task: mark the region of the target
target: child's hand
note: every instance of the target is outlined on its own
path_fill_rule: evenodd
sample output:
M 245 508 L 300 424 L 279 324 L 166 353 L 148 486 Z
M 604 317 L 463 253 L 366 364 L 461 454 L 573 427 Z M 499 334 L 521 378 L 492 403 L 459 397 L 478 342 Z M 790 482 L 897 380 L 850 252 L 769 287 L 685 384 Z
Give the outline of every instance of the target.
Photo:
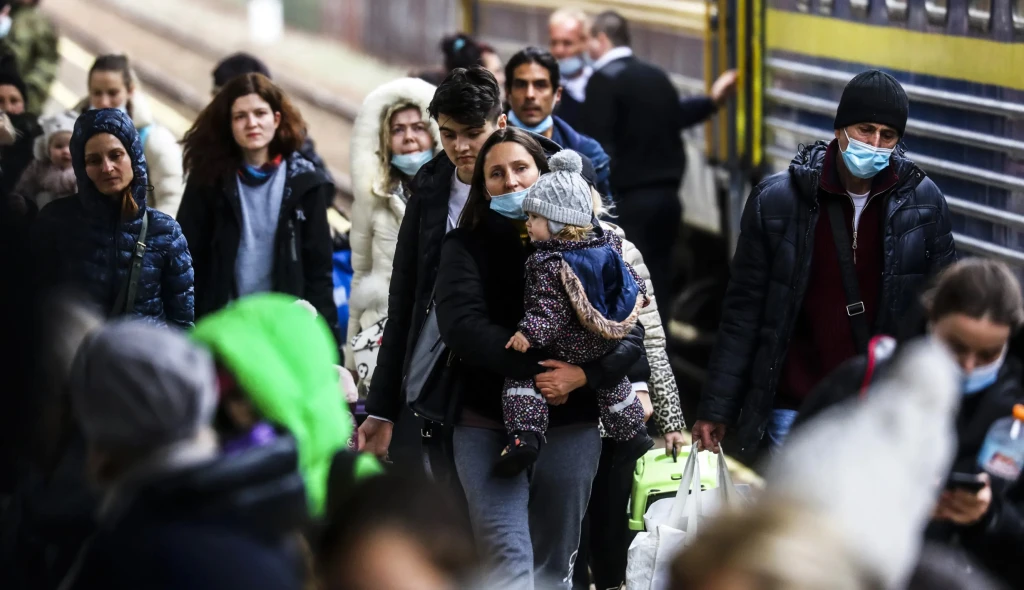
M 512 348 L 519 352 L 525 353 L 530 347 L 530 343 L 522 333 L 517 331 L 512 337 L 506 345 L 505 349 Z

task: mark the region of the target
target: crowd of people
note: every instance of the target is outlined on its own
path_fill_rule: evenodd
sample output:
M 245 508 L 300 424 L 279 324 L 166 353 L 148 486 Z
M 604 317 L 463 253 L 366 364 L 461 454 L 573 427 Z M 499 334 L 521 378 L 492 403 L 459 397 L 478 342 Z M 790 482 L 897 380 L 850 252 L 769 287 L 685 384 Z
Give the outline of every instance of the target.
M 524 47 L 503 62 L 494 48 L 462 33 L 443 40 L 444 67 L 386 83 L 367 96 L 352 129 L 352 230 L 340 241 L 330 223 L 335 187 L 298 108 L 260 60 L 249 54 L 229 55 L 213 70 L 212 99 L 180 142 L 154 119 L 126 55 L 100 55 L 88 73 L 88 94 L 75 109 L 40 116 L 55 69 L 45 44 L 56 36 L 31 0 L 0 4 L 0 186 L 0 227 L 6 421 L 0 431 L 0 586 L 7 588 L 262 588 L 287 589 L 618 588 L 627 581 L 628 514 L 636 462 L 651 452 L 678 454 L 689 440 L 667 348 L 666 327 L 678 281 L 671 260 L 681 221 L 685 129 L 712 117 L 735 90 L 736 72 L 723 73 L 704 96 L 681 97 L 665 72 L 633 55 L 628 23 L 620 14 L 557 10 L 549 19 L 550 48 Z M 1024 402 L 1020 364 L 1011 341 L 1024 322 L 1024 302 L 1017 276 L 999 261 L 957 258 L 945 197 L 902 150 L 910 103 L 897 79 L 871 69 L 850 80 L 837 107 L 834 138 L 801 148 L 787 170 L 761 180 L 746 201 L 720 327 L 693 431 L 694 447 L 760 462 L 767 486 L 749 507 L 714 518 L 671 562 L 671 588 L 991 588 L 1024 584 L 1024 488 L 1017 480 L 983 471 L 990 428 Z M 351 250 L 347 318 L 336 299 L 336 249 Z

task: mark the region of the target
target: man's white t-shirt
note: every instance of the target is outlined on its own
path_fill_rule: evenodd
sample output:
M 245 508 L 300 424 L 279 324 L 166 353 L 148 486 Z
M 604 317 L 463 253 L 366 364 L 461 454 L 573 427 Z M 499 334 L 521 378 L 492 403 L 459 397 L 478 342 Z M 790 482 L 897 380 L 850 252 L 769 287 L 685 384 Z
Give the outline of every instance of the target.
M 870 191 L 863 194 L 857 194 L 847 191 L 848 194 L 853 201 L 854 209 L 854 231 L 856 231 L 859 226 L 859 219 L 870 196 Z
M 470 185 L 464 183 L 458 178 L 457 170 L 453 173 L 448 204 L 448 211 L 446 232 L 454 229 L 458 224 L 459 219 L 468 199 L 470 189 Z

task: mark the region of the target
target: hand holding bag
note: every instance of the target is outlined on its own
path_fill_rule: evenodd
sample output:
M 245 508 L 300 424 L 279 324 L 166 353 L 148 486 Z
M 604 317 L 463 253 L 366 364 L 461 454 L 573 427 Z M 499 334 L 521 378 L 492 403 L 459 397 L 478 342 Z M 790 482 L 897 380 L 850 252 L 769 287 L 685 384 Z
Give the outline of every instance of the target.
M 644 518 L 648 532 L 639 532 L 629 547 L 626 575 L 626 590 L 662 590 L 668 587 L 671 563 L 678 553 L 696 539 L 702 519 L 712 516 L 724 507 L 741 506 L 746 501 L 732 481 L 723 455 L 718 455 L 718 479 L 716 488 L 702 491 L 697 445 L 693 444 L 684 469 L 676 497 L 663 499 L 652 504 Z

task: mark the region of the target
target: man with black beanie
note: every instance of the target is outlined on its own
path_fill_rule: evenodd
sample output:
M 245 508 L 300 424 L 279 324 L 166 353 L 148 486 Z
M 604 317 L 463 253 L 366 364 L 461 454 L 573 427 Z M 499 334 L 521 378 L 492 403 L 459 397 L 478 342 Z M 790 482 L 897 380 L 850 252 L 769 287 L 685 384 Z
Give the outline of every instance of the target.
M 834 122 L 834 140 L 802 147 L 787 170 L 770 176 L 753 189 L 744 210 L 721 322 L 693 432 L 705 448 L 717 450 L 727 430 L 734 431 L 739 448 L 729 450 L 747 455 L 761 447 L 781 446 L 804 398 L 819 381 L 846 360 L 865 352 L 872 336 L 897 333 L 897 325 L 915 303 L 921 290 L 936 273 L 956 260 L 948 208 L 940 189 L 898 147 L 907 125 L 909 101 L 899 82 L 884 72 L 873 70 L 856 75 L 844 89 Z

